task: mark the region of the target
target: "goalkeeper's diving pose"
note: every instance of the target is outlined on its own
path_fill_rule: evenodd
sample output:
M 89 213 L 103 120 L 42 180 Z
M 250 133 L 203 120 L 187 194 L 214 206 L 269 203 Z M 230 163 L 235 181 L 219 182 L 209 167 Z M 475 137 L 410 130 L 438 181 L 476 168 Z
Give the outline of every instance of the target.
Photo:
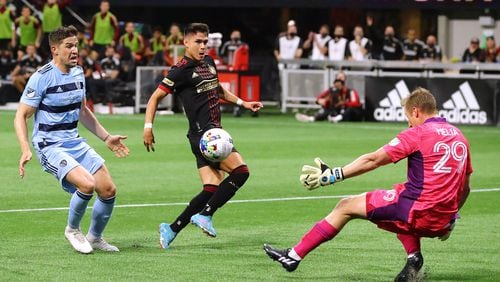
M 318 158 L 315 159 L 316 166 L 304 165 L 300 180 L 307 189 L 311 190 L 338 182 L 373 170 L 381 166 L 408 158 L 407 181 L 401 184 L 396 184 L 392 190 L 375 190 L 355 196 L 342 199 L 328 216 L 314 225 L 293 248 L 282 250 L 265 244 L 264 249 L 270 258 L 279 262 L 288 271 L 294 271 L 305 256 L 321 244 L 334 238 L 351 219 L 359 218 L 369 220 L 385 230 L 396 233 L 408 255 L 406 265 L 396 277 L 396 281 L 411 281 L 416 278 L 423 264 L 423 258 L 420 247 L 420 237 L 439 237 L 442 241 L 448 238 L 458 217 L 458 212 L 466 200 L 470 190 L 469 179 L 472 169 L 468 141 L 458 129 L 437 115 L 436 100 L 427 89 L 417 88 L 402 103 L 410 128 L 403 131 L 387 144 L 374 152 L 363 155 L 344 167 L 330 168 Z

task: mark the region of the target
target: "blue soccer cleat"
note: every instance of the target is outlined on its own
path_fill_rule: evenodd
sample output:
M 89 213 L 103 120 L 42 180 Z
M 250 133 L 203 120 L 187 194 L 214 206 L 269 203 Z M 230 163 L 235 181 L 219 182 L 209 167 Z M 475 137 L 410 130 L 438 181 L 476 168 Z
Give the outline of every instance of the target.
M 211 237 L 216 237 L 216 232 L 212 224 L 212 216 L 207 216 L 199 214 L 196 214 L 191 217 L 191 223 L 201 228 L 204 233 Z
M 160 241 L 160 245 L 162 249 L 168 249 L 170 245 L 175 238 L 177 234 L 178 233 L 173 232 L 169 224 L 165 223 L 161 223 L 159 226 Z

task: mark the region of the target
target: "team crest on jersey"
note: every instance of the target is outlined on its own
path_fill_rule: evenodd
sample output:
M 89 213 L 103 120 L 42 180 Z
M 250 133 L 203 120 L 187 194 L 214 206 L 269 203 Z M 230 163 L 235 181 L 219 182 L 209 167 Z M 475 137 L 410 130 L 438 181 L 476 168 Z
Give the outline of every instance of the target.
M 32 98 L 34 97 L 36 93 L 35 90 L 29 87 L 28 87 L 26 91 L 26 95 L 28 98 Z
M 211 74 L 212 73 L 214 76 L 216 74 L 216 70 L 213 66 L 209 65 L 208 68 Z
M 75 83 L 76 89 L 81 89 L 83 85 L 84 84 L 80 81 L 76 81 Z
M 161 81 L 168 86 L 172 87 L 173 85 L 174 87 L 174 82 L 167 78 L 165 78 Z
M 195 72 L 193 72 L 192 77 L 193 79 L 197 77 L 199 77 L 199 75 Z

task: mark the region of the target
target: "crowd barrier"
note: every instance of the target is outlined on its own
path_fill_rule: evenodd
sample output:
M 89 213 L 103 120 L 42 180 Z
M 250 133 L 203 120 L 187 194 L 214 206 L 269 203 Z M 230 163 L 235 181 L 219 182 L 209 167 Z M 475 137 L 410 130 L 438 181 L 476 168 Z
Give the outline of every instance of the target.
M 280 70 L 281 86 L 281 111 L 285 112 L 290 109 L 299 109 L 320 108 L 315 104 L 316 96 L 333 84 L 335 74 L 341 70 L 347 74 L 347 86 L 357 90 L 364 105 L 366 119 L 380 121 L 405 121 L 404 113 L 399 102 L 417 87 L 423 87 L 428 89 L 435 95 L 440 115 L 454 123 L 463 124 L 498 124 L 498 97 L 500 90 L 500 64 L 489 64 L 481 63 L 475 64 L 451 63 L 388 61 L 365 61 L 361 62 L 343 61 L 316 61 L 304 59 L 298 60 L 280 60 L 286 66 Z M 296 69 L 296 65 L 302 65 L 300 69 Z M 286 68 L 287 64 L 295 67 L 290 68 Z

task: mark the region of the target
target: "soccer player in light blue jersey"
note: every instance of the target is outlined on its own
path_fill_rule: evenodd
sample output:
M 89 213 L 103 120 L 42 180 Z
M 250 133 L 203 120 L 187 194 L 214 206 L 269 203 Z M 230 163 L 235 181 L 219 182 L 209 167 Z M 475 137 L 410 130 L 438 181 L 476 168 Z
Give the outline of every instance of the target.
M 57 178 L 64 190 L 72 194 L 69 206 L 68 222 L 65 231 L 65 236 L 75 250 L 81 253 L 90 253 L 95 249 L 111 252 L 118 252 L 118 248 L 108 243 L 102 238 L 102 234 L 111 216 L 115 200 L 116 188 L 102 158 L 87 144 L 85 139 L 79 136 L 77 126 L 79 121 L 89 130 L 106 143 L 107 147 L 114 152 L 117 157 L 126 157 L 130 151 L 122 142 L 127 136 L 112 135 L 100 124 L 92 112 L 86 107 L 84 74 L 81 67 L 77 66 L 78 54 L 77 29 L 73 26 L 57 28 L 48 37 L 53 60 L 41 68 L 31 76 L 23 92 L 14 122 L 15 129 L 22 153 L 19 163 L 19 173 L 22 178 L 25 173 L 24 167 L 32 158 L 28 137 L 27 120 L 34 115 L 34 127 L 32 135 L 32 143 L 38 158 L 44 170 Z M 80 229 L 80 223 L 95 190 L 97 196 L 92 211 L 92 218 L 88 234 L 85 236 Z

